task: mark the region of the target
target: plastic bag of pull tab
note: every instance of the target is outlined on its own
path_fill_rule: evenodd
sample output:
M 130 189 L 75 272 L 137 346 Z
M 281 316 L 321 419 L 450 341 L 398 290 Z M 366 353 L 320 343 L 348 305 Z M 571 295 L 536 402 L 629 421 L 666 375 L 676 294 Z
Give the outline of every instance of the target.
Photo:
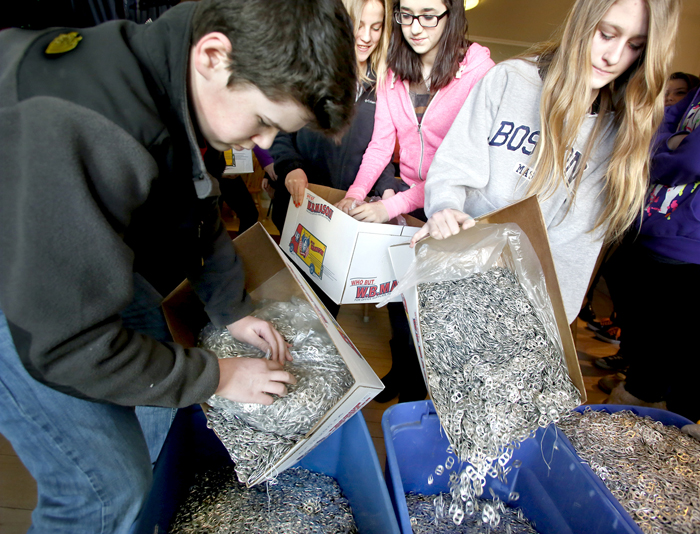
M 483 494 L 487 477 L 505 481 L 512 468 L 509 464 L 515 449 L 538 429 L 556 421 L 581 402 L 579 392 L 570 379 L 560 333 L 538 256 L 527 237 L 517 224 L 481 224 L 452 237 L 439 241 L 430 239 L 418 245 L 409 266 L 400 275 L 396 291 L 403 294 L 427 384 L 443 429 L 458 460 L 466 463 L 460 472 L 451 473 L 452 503 L 445 507 L 456 523 L 460 522 L 478 497 Z M 395 268 L 400 259 L 391 255 Z

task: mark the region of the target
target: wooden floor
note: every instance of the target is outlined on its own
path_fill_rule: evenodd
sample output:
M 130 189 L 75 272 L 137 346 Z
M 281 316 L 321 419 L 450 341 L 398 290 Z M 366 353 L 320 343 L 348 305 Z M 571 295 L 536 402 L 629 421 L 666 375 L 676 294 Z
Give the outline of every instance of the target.
M 7 440 L 0 434 L 0 534 L 18 534 L 26 532 L 31 523 L 30 514 L 36 503 L 36 484 L 22 464 Z M 387 373 L 392 365 L 388 343 L 391 335 L 386 308 L 366 307 L 362 305 L 343 305 L 337 320 L 375 371 L 380 377 Z M 579 319 L 577 338 L 579 359 L 588 396 L 588 403 L 600 403 L 608 396 L 597 388 L 597 380 L 606 373 L 593 366 L 593 361 L 597 358 L 614 354 L 617 350 L 617 346 L 598 341 Z M 385 409 L 396 403 L 396 400 L 382 404 L 372 401 L 363 410 L 382 468 L 385 461 L 385 451 L 381 428 L 381 418 Z M 611 305 L 603 290 L 596 293 L 594 305 L 598 315 L 608 315 Z M 224 211 L 229 230 L 237 229 L 237 221 L 231 218 L 230 212 Z M 265 219 L 262 223 L 271 234 L 278 234 L 269 219 Z M 266 210 L 264 205 L 260 212 L 263 219 Z M 366 309 L 368 321 L 364 321 Z

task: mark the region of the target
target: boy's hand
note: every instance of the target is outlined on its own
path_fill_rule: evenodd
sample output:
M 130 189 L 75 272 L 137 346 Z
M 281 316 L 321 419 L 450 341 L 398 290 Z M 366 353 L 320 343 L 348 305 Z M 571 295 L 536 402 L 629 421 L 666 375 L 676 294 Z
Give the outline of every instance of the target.
M 308 184 L 308 179 L 305 173 L 302 169 L 295 169 L 287 174 L 285 181 L 285 185 L 292 197 L 294 204 L 297 208 L 302 204 L 304 196 L 304 191 Z
M 273 402 L 272 394 L 283 396 L 287 394 L 285 383 L 294 384 L 298 381 L 293 375 L 285 371 L 280 363 L 266 359 L 252 358 L 225 358 L 219 360 L 220 372 L 220 379 L 216 394 L 235 402 L 255 403 L 269 405 Z
M 452 209 L 445 209 L 435 213 L 415 235 L 411 238 L 410 247 L 413 248 L 422 239 L 428 236 L 440 240 L 458 234 L 461 230 L 465 230 L 475 225 L 474 219 L 470 216 L 458 210 Z
M 389 221 L 389 215 L 382 201 L 376 201 L 378 202 L 365 203 L 350 211 L 349 214 L 350 215 L 357 220 L 364 222 L 383 223 Z
M 258 348 L 264 352 L 270 352 L 270 359 L 283 364 L 285 360 L 292 361 L 292 357 L 288 349 L 288 345 L 282 336 L 274 328 L 269 322 L 251 316 L 247 316 L 227 326 L 228 331 L 236 339 L 250 344 Z

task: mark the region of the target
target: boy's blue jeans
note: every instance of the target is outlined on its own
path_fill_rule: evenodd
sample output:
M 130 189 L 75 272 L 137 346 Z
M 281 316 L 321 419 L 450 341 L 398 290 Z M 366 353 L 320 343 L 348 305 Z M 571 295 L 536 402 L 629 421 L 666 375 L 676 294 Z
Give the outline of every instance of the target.
M 32 515 L 32 526 L 28 533 L 46 532 L 79 534 L 86 533 L 127 533 L 145 501 L 152 480 L 152 466 L 164 441 L 175 413 L 172 408 L 128 407 L 85 401 L 56 391 L 36 381 L 26 372 L 17 355 L 4 314 L 0 309 L 0 431 L 12 444 L 17 454 L 38 483 L 38 504 Z

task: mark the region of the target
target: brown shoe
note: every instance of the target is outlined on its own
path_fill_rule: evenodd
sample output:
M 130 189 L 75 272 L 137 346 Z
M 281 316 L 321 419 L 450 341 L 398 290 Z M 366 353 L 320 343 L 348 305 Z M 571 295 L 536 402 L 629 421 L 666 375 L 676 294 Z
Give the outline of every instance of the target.
M 605 393 L 610 394 L 615 387 L 626 379 L 626 376 L 622 373 L 618 373 L 604 376 L 598 381 L 598 385 L 599 389 Z
M 623 381 L 613 388 L 609 397 L 605 402 L 606 404 L 627 405 L 655 408 L 666 410 L 666 401 L 654 402 L 646 402 L 634 396 L 625 389 L 625 382 Z

